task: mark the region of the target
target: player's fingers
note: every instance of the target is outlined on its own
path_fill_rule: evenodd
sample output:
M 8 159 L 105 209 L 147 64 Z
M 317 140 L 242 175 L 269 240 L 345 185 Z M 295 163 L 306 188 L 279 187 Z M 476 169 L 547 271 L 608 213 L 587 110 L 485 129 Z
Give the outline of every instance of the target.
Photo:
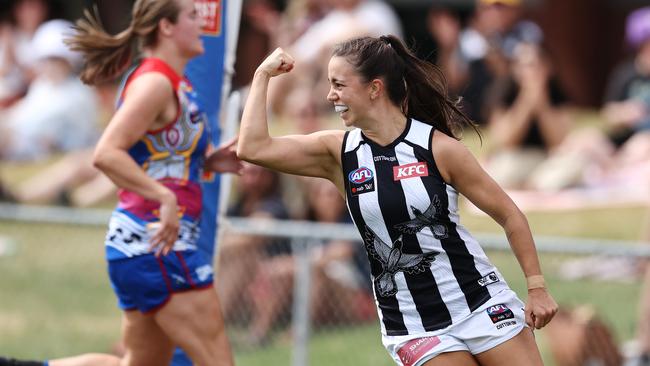
M 525 309 L 525 323 L 531 328 L 535 327 L 534 326 L 534 321 L 532 311 L 528 310 L 530 309 Z
M 536 329 L 541 329 L 545 324 L 545 320 L 543 316 L 538 316 L 534 314 L 533 315 L 534 321 L 534 325 Z

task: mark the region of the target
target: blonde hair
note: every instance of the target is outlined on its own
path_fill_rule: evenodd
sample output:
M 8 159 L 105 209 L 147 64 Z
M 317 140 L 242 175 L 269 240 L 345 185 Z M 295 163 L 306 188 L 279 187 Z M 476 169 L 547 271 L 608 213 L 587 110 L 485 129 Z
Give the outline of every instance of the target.
M 83 54 L 84 64 L 80 74 L 81 80 L 87 84 L 98 84 L 116 78 L 130 66 L 134 57 L 143 48 L 155 46 L 157 42 L 157 31 L 160 20 L 167 19 L 175 24 L 181 9 L 176 0 L 137 0 L 133 6 L 131 22 L 127 29 L 115 35 L 107 33 L 100 20 L 96 7 L 92 13 L 88 10 L 84 11 L 84 17 L 75 23 L 75 34 L 66 40 L 66 44 L 73 50 Z

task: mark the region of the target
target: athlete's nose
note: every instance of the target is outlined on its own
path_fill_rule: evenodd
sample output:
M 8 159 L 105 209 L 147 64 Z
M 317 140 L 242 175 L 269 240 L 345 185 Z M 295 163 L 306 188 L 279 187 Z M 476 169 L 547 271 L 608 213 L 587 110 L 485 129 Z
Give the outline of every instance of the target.
M 331 87 L 327 95 L 327 100 L 331 102 L 335 101 L 337 98 L 337 96 L 333 88 Z

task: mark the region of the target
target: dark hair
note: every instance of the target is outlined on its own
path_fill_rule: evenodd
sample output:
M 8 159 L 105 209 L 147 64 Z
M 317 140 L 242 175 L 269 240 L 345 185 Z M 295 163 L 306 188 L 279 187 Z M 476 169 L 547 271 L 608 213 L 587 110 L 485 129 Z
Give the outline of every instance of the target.
M 132 12 L 131 22 L 128 28 L 114 36 L 107 33 L 101 23 L 97 8 L 95 8 L 94 14 L 87 10 L 84 11 L 85 18 L 78 20 L 75 26 L 76 34 L 65 40 L 72 50 L 81 52 L 84 57 L 84 64 L 80 77 L 82 81 L 88 84 L 96 84 L 116 78 L 130 66 L 137 48 L 154 46 L 157 41 L 158 24 L 160 20 L 167 19 L 175 24 L 181 9 L 176 0 L 136 0 Z
M 390 100 L 396 105 L 401 107 L 404 114 L 415 119 L 433 126 L 447 135 L 459 139 L 458 134 L 464 126 L 470 126 L 478 132 L 476 126 L 460 109 L 459 104 L 460 100 L 454 101 L 449 98 L 447 90 L 446 80 L 441 70 L 436 66 L 426 61 L 420 59 L 396 37 L 392 35 L 378 37 L 365 37 L 348 40 L 337 45 L 333 52 L 333 56 L 343 57 L 354 66 L 367 82 L 379 78 L 383 79 Z

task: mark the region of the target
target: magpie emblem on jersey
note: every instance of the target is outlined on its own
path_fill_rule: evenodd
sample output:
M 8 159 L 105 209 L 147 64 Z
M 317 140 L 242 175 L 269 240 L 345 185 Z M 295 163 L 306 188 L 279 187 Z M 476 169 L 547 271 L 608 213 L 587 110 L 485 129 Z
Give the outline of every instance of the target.
M 433 199 L 427 209 L 423 212 L 413 206 L 410 206 L 411 209 L 415 218 L 406 222 L 395 225 L 394 227 L 400 231 L 405 233 L 414 234 L 420 231 L 425 227 L 429 227 L 436 239 L 444 239 L 448 238 L 448 228 L 439 218 L 441 216 L 441 204 L 438 195 L 434 195 Z
M 375 190 L 374 178 L 374 174 L 372 170 L 366 167 L 362 166 L 352 171 L 348 174 L 348 178 L 350 185 L 350 191 L 352 195 L 358 195 L 364 193 L 371 192 Z
M 504 304 L 497 304 L 487 308 L 487 313 L 490 317 L 493 323 L 497 323 L 504 320 L 514 318 L 513 312 Z
M 397 291 L 397 286 L 395 280 L 395 275 L 399 272 L 404 272 L 410 274 L 415 274 L 423 272 L 429 267 L 439 253 L 434 251 L 420 254 L 406 254 L 402 252 L 402 248 L 403 244 L 401 235 L 393 244 L 392 247 L 383 241 L 366 225 L 366 238 L 365 242 L 368 253 L 380 263 L 382 268 L 382 272 L 374 281 L 376 291 L 379 296 L 386 297 L 394 295 Z

